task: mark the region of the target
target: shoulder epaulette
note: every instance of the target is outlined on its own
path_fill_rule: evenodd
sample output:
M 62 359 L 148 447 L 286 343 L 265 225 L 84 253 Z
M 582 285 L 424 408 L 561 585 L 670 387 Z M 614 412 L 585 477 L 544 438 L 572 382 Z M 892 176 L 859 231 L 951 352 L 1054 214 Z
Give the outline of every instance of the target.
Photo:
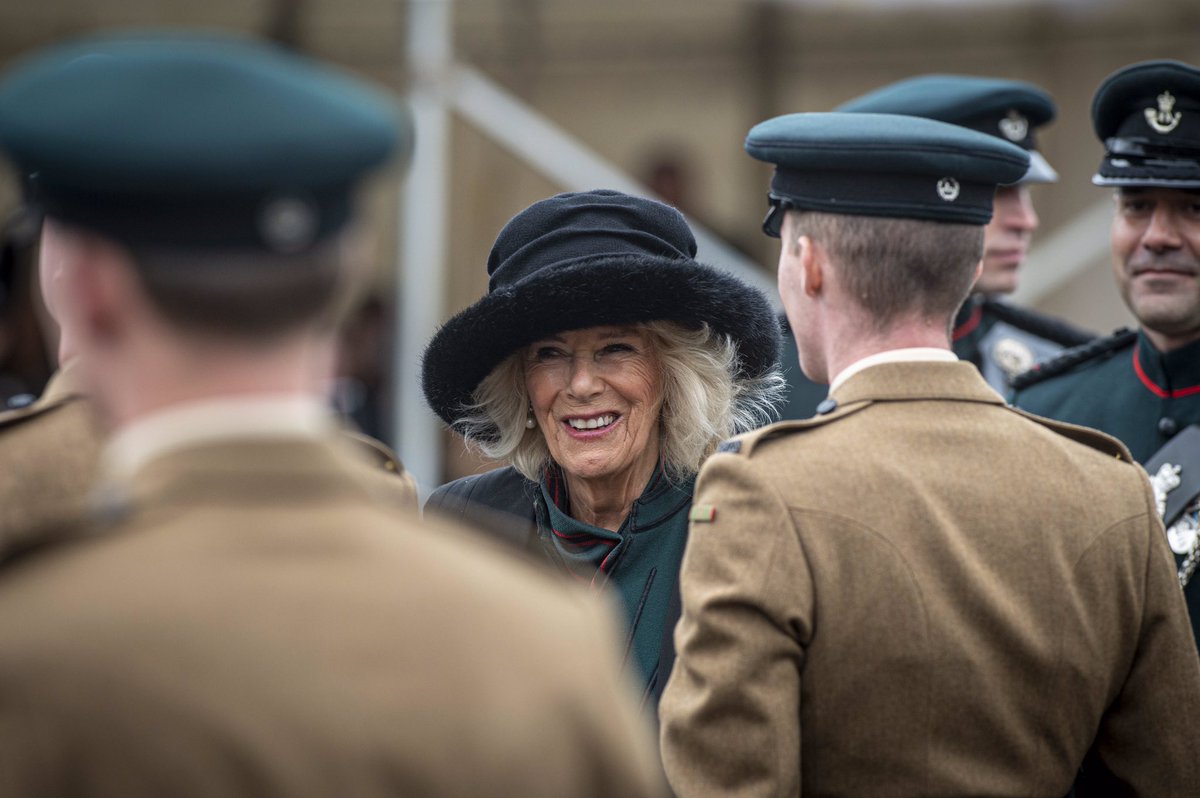
M 1110 355 L 1135 341 L 1137 337 L 1137 330 L 1122 328 L 1108 336 L 1094 339 L 1084 344 L 1065 351 L 1053 358 L 1013 377 L 1010 383 L 1013 390 L 1021 390 L 1047 379 L 1064 373 L 1081 363 Z
M 16 425 L 40 416 L 67 403 L 75 397 L 65 397 L 49 402 L 37 401 L 19 404 L 8 409 L 0 409 L 0 429 Z
M 1077 442 L 1088 446 L 1110 456 L 1132 464 L 1136 462 L 1124 444 L 1119 440 L 1107 434 L 1091 428 L 1051 419 L 1040 416 L 1012 406 L 1010 410 Z
M 1061 319 L 1026 308 L 1015 306 L 1001 301 L 989 299 L 984 304 L 996 318 L 1039 337 L 1067 347 L 1076 347 L 1092 341 L 1097 338 L 1096 334 L 1073 325 Z
M 344 436 L 356 446 L 359 454 L 381 470 L 398 474 L 403 473 L 404 469 L 394 451 L 382 442 L 355 430 L 344 427 L 341 431 Z
M 717 453 L 729 453 L 749 456 L 760 442 L 793 433 L 817 428 L 853 413 L 866 406 L 870 402 L 858 401 L 839 406 L 835 402 L 831 409 L 821 414 L 805 419 L 781 421 L 743 433 L 733 438 L 723 441 L 717 448 Z

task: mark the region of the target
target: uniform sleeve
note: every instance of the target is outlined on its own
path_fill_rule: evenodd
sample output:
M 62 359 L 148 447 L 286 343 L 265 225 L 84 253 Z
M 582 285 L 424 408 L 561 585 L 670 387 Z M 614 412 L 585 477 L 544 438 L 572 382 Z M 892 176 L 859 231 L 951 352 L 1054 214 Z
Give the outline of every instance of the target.
M 72 771 L 74 763 L 63 761 L 63 757 L 54 755 L 60 748 L 50 743 L 54 735 L 49 733 L 50 721 L 45 711 L 35 711 L 26 699 L 28 691 L 19 679 L 10 678 L 6 668 L 0 666 L 0 740 L 0 798 L 23 796 L 44 796 L 69 794 L 64 781 Z
M 570 677 L 554 682 L 559 692 L 553 704 L 556 717 L 565 725 L 554 730 L 554 740 L 545 744 L 543 754 L 554 763 L 548 769 L 564 778 L 556 784 L 547 781 L 539 794 L 573 796 L 585 798 L 668 798 L 669 794 L 659 760 L 651 716 L 639 706 L 640 690 L 620 664 L 622 613 L 611 596 L 588 593 L 570 583 L 568 595 L 579 603 L 581 621 L 556 640 L 565 651 L 554 667 Z M 510 794 L 499 790 L 493 794 Z
M 1085 765 L 1077 795 L 1118 795 L 1196 796 L 1200 790 L 1200 761 L 1195 754 L 1195 728 L 1200 715 L 1200 664 L 1182 592 L 1158 514 L 1148 507 L 1144 532 L 1147 536 L 1142 621 L 1137 644 L 1126 680 L 1103 718 L 1095 741 L 1093 772 Z
M 805 645 L 810 637 L 813 600 L 809 571 L 789 511 L 779 496 L 755 476 L 752 461 L 738 455 L 716 455 L 706 464 L 698 480 L 688 546 L 681 570 L 682 616 L 674 634 L 678 656 L 660 706 L 662 755 L 669 782 L 678 796 L 792 796 L 800 793 L 800 687 Z

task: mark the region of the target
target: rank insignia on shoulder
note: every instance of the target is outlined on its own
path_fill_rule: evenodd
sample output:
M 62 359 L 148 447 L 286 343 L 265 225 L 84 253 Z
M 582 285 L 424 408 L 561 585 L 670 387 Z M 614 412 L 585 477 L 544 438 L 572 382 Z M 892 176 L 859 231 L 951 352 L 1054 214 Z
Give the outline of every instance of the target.
M 830 398 L 826 398 L 818 404 L 815 409 L 816 415 L 825 415 L 832 412 L 838 408 L 837 400 Z
M 741 441 L 731 439 L 723 441 L 718 445 L 717 450 L 718 453 L 739 453 L 741 449 Z
M 12 410 L 23 409 L 33 404 L 37 398 L 35 395 L 28 393 L 21 393 L 8 398 L 5 404 L 7 410 Z
M 696 504 L 690 508 L 689 515 L 689 521 L 704 523 L 711 522 L 715 520 L 717 509 L 714 505 Z

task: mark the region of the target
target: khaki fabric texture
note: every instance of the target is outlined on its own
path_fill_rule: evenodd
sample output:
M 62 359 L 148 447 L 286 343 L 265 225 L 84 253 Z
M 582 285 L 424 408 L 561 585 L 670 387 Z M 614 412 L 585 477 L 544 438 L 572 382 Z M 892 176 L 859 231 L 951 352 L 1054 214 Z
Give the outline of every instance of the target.
M 633 705 L 632 688 L 618 679 L 615 623 L 591 599 L 489 550 L 454 528 L 433 526 L 378 500 L 333 446 L 305 441 L 231 441 L 175 450 L 145 465 L 125 496 L 107 506 L 109 523 L 6 563 L 0 579 L 0 795 L 101 796 L 400 796 L 658 796 L 661 780 L 648 727 Z
M 835 394 L 838 410 L 810 421 L 783 423 L 742 436 L 740 452 L 714 455 L 700 474 L 694 505 L 716 508 L 712 522 L 693 522 L 682 570 L 683 617 L 675 632 L 678 658 L 660 707 L 662 748 L 667 775 L 678 797 L 823 795 L 1064 796 L 1093 743 L 1104 763 L 1138 795 L 1195 796 L 1200 777 L 1193 730 L 1200 715 L 1200 670 L 1182 597 L 1145 475 L 1117 441 L 1089 430 L 1038 420 L 1006 407 L 969 363 L 880 364 L 853 376 Z
M 84 510 L 97 471 L 100 447 L 100 433 L 90 403 L 84 398 L 73 369 L 66 368 L 56 373 L 39 399 L 26 408 L 0 413 L 0 556 L 7 549 L 19 546 L 45 528 L 56 527 L 78 518 Z
M 87 511 L 99 476 L 100 456 L 104 434 L 93 405 L 84 392 L 74 364 L 69 362 L 53 376 L 42 396 L 28 407 L 0 414 L 0 559 L 6 550 L 16 550 L 37 537 L 76 523 Z M 419 506 L 416 483 L 387 445 L 355 431 L 343 429 L 345 453 L 361 477 L 380 496 L 397 507 L 415 512 Z

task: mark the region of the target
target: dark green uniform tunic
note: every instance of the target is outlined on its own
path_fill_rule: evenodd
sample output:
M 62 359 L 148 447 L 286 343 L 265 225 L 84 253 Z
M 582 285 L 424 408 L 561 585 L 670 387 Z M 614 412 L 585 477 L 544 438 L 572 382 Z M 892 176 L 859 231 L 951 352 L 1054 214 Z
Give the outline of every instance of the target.
M 1180 430 L 1191 424 L 1200 423 L 1200 341 L 1165 354 L 1157 351 L 1142 332 L 1134 336 L 1126 336 L 1123 344 L 1097 356 L 1083 361 L 1061 374 L 1052 374 L 1014 392 L 1012 400 L 1016 406 L 1045 417 L 1096 428 L 1121 439 L 1139 462 L 1144 463 Z
M 1008 394 L 1010 378 L 1060 353 L 1064 348 L 1077 346 L 1095 337 L 1092 333 L 1082 330 L 1053 317 L 975 294 L 966 301 L 956 317 L 952 337 L 952 349 L 960 359 L 973 363 L 992 387 L 1003 395 Z
M 655 707 L 674 661 L 669 637 L 679 613 L 676 603 L 678 574 L 688 534 L 688 516 L 695 480 L 694 475 L 679 483 L 674 483 L 658 468 L 617 532 L 589 525 L 570 516 L 570 503 L 564 478 L 555 468 L 547 469 L 535 507 L 538 534 L 549 555 L 571 573 L 595 587 L 617 591 L 628 621 L 628 637 L 625 645 L 624 662 L 632 662 L 645 681 L 644 701 Z
M 1179 431 L 1190 425 L 1200 423 L 1200 341 L 1164 354 L 1157 350 L 1143 333 L 1116 335 L 1108 340 L 1114 345 L 1096 347 L 1100 352 L 1059 372 L 1053 360 L 1046 365 L 1046 377 L 1026 385 L 1020 380 L 1011 402 L 1020 408 L 1046 417 L 1099 429 L 1120 439 L 1138 462 L 1145 463 Z M 1192 578 L 1185 590 L 1194 633 L 1200 639 L 1200 578 Z M 1185 555 L 1175 552 L 1177 566 L 1182 565 Z M 1065 361 L 1071 360 L 1072 352 L 1063 355 Z

